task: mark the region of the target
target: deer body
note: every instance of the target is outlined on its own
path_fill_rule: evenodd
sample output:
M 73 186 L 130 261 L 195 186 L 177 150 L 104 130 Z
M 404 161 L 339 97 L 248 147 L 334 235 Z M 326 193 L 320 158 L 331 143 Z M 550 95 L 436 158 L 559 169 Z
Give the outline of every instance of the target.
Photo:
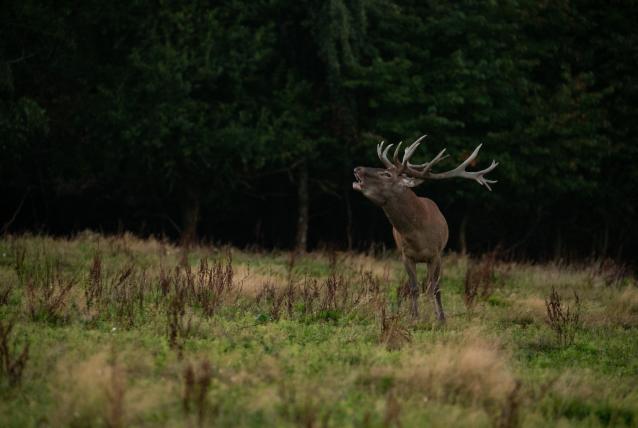
M 427 198 L 417 196 L 410 188 L 420 185 L 425 179 L 439 179 L 455 177 L 470 178 L 489 188 L 489 184 L 496 181 L 486 179 L 482 176 L 497 166 L 494 161 L 491 166 L 484 170 L 476 172 L 466 172 L 465 167 L 477 156 L 480 145 L 459 167 L 444 173 L 431 173 L 431 168 L 443 158 L 443 150 L 431 161 L 421 165 L 409 164 L 409 159 L 425 136 L 423 136 L 406 149 L 402 161 L 398 161 L 399 146 L 394 152 L 393 161 L 388 160 L 387 154 L 392 144 L 383 150 L 383 142 L 377 148 L 378 156 L 387 168 L 356 167 L 354 173 L 357 181 L 353 183 L 353 188 L 360 192 L 374 203 L 382 208 L 393 227 L 393 236 L 402 258 L 407 274 L 411 300 L 411 310 L 413 318 L 418 316 L 418 291 L 416 269 L 416 263 L 426 263 L 428 267 L 427 288 L 433 299 L 438 320 L 443 322 L 445 317 L 440 298 L 441 257 L 448 240 L 448 227 L 445 219 L 435 202 Z
M 403 256 L 407 257 L 417 262 L 429 262 L 442 252 L 448 240 L 448 229 L 446 220 L 436 204 L 430 199 L 418 196 L 410 190 L 406 188 L 404 200 L 386 204 L 383 209 L 393 227 L 393 236 L 398 248 Z

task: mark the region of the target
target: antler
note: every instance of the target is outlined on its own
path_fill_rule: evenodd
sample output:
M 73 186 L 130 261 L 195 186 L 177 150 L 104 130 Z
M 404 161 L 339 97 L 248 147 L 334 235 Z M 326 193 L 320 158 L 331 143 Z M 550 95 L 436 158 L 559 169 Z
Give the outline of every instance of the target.
M 392 162 L 387 155 L 393 144 L 387 145 L 384 150 L 384 141 L 382 141 L 377 146 L 377 153 L 379 158 L 387 169 L 396 169 L 396 173 L 399 174 L 403 173 L 409 163 L 408 161 L 418 147 L 420 143 L 428 135 L 423 135 L 408 147 L 404 151 L 403 159 L 399 162 L 398 156 L 402 142 L 399 143 L 394 152 Z
M 483 144 L 479 144 L 473 152 L 467 159 L 454 169 L 440 173 L 434 173 L 430 172 L 431 167 L 442 159 L 443 149 L 431 162 L 421 165 L 413 165 L 409 164 L 405 173 L 413 177 L 429 179 L 444 179 L 456 177 L 471 179 L 477 181 L 480 185 L 484 185 L 487 189 L 491 191 L 490 184 L 496 183 L 498 180 L 487 180 L 484 176 L 498 166 L 498 163 L 493 160 L 490 166 L 484 170 L 476 171 L 466 171 L 465 169 L 469 164 L 475 160 Z
M 445 149 L 438 153 L 437 156 L 430 161 L 422 164 L 413 164 L 408 161 L 416 150 L 421 142 L 427 135 L 423 135 L 408 147 L 405 149 L 402 161 L 399 164 L 398 157 L 400 143 L 394 153 L 393 161 L 390 161 L 387 156 L 389 149 L 393 146 L 391 144 L 383 149 L 383 141 L 377 147 L 377 151 L 380 159 L 388 169 L 396 169 L 397 174 L 405 174 L 414 178 L 429 179 L 444 179 L 458 177 L 472 179 L 485 186 L 491 191 L 490 184 L 496 183 L 498 180 L 488 180 L 484 176 L 498 166 L 498 163 L 493 160 L 490 166 L 484 170 L 472 172 L 464 170 L 469 164 L 475 160 L 482 145 L 483 144 L 479 144 L 470 156 L 457 167 L 452 170 L 441 173 L 434 173 L 430 172 L 433 166 L 449 155 L 444 155 Z

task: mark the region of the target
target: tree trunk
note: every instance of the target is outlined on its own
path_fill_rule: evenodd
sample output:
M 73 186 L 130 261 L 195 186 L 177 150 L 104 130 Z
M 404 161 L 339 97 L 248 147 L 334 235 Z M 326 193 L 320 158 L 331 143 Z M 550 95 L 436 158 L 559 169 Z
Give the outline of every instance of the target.
M 305 252 L 307 249 L 307 240 L 309 217 L 309 199 L 308 182 L 309 178 L 307 161 L 303 159 L 297 170 L 296 185 L 297 183 L 297 224 L 295 249 L 299 252 Z
M 353 218 L 350 194 L 351 191 L 349 187 L 345 189 L 345 199 L 347 219 L 346 231 L 347 241 L 347 247 L 348 251 L 352 251 L 353 245 Z
M 467 229 L 468 216 L 467 214 L 463 214 L 459 228 L 458 243 L 459 241 L 459 250 L 462 256 L 467 254 L 466 229 Z
M 188 247 L 196 241 L 197 235 L 197 226 L 199 221 L 200 211 L 200 203 L 199 198 L 195 192 L 191 190 L 185 191 L 185 194 L 182 203 L 182 227 L 180 240 L 182 245 Z

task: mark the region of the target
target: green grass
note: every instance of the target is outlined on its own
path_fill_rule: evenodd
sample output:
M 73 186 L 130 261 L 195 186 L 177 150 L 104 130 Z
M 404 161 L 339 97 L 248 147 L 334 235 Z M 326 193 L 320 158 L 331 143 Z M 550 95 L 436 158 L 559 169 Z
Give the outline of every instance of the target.
M 0 241 L 0 289 L 12 287 L 6 303 L 0 305 L 2 325 L 14 324 L 9 344 L 12 358 L 29 341 L 29 357 L 19 384 L 10 386 L 5 372 L 0 380 L 0 425 L 8 427 L 51 426 L 332 426 L 336 427 L 427 426 L 638 426 L 638 289 L 633 278 L 611 286 L 591 267 L 497 263 L 493 280 L 493 290 L 468 311 L 463 300 L 467 259 L 452 254 L 445 258 L 442 295 L 449 322 L 443 327 L 434 322 L 433 305 L 425 295 L 420 297 L 421 318 L 414 322 L 406 313 L 408 304 L 397 306 L 395 289 L 405 278 L 398 258 L 377 259 L 363 255 L 314 253 L 292 259 L 289 253 L 252 253 L 230 248 L 195 247 L 185 255 L 180 249 L 158 241 L 84 234 L 68 241 L 46 237 L 7 237 Z M 205 315 L 199 300 L 188 294 L 175 347 L 170 345 L 167 313 L 177 292 L 161 293 L 160 271 L 171 272 L 185 258 L 195 274 L 201 258 L 219 262 L 232 253 L 233 285 L 210 316 Z M 566 304 L 573 306 L 573 290 L 582 301 L 581 325 L 571 346 L 560 346 L 546 320 L 544 300 L 554 286 Z M 29 311 L 28 283 L 39 297 L 48 276 L 60 278 L 58 284 L 74 283 L 59 308 Z M 92 262 L 97 253 L 101 258 L 104 293 L 89 309 L 85 296 Z M 117 295 L 113 284 L 128 265 L 135 271 Z M 338 283 L 334 301 L 328 301 L 325 285 L 332 275 Z M 316 280 L 318 295 L 304 299 L 300 290 Z M 391 331 L 382 333 L 381 306 L 390 314 Z M 377 284 L 380 291 L 358 292 Z M 171 288 L 180 281 L 170 276 Z M 188 388 L 189 369 L 194 379 Z M 271 295 L 262 291 L 270 283 Z

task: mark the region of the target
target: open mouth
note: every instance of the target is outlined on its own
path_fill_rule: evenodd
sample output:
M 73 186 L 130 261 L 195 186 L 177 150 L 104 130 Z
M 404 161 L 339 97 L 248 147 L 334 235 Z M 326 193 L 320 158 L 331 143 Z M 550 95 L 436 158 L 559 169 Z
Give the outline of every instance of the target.
M 352 183 L 352 186 L 354 190 L 362 191 L 363 182 L 362 178 L 359 175 L 357 171 L 355 171 L 354 174 L 356 181 Z

